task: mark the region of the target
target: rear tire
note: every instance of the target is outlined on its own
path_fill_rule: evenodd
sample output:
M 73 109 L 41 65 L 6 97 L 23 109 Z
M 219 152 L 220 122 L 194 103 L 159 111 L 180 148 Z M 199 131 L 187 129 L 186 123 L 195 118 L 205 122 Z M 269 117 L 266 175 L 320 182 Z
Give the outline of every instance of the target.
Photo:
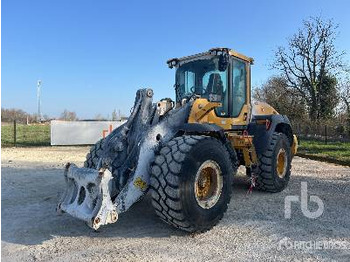
M 156 213 L 163 221 L 180 229 L 191 232 L 202 232 L 210 229 L 219 222 L 227 208 L 227 206 L 230 201 L 232 190 L 232 182 L 234 171 L 232 161 L 232 157 L 222 143 L 213 137 L 192 135 L 176 137 L 163 146 L 156 157 L 151 169 L 151 182 L 152 204 L 155 209 Z M 236 156 L 233 157 L 237 160 Z
M 258 166 L 256 169 L 257 179 L 256 184 L 257 188 L 264 191 L 273 192 L 279 192 L 283 190 L 288 184 L 290 178 L 291 172 L 291 160 L 292 160 L 290 143 L 286 135 L 282 133 L 274 132 L 272 135 L 271 141 L 266 150 L 263 154 L 258 154 L 259 162 Z

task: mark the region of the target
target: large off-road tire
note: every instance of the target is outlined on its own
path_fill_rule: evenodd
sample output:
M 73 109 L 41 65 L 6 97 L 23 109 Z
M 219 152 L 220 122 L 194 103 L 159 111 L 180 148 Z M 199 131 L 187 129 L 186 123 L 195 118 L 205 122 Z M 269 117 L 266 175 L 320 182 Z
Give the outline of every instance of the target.
M 256 169 L 257 180 L 256 183 L 257 188 L 264 191 L 273 192 L 279 192 L 283 190 L 287 185 L 289 181 L 291 173 L 291 159 L 292 161 L 291 149 L 289 141 L 286 135 L 282 133 L 274 132 L 271 137 L 271 141 L 266 150 L 263 154 L 258 154 L 259 162 L 258 166 Z
M 84 163 L 84 167 L 91 168 L 96 168 L 98 163 L 98 161 L 102 153 L 102 147 L 104 142 L 104 138 L 102 138 L 95 144 L 90 148 L 90 152 L 87 154 L 86 159 Z
M 212 137 L 192 135 L 188 136 L 184 135 L 172 139 L 161 148 L 154 161 L 151 167 L 151 181 L 152 203 L 157 215 L 164 221 L 169 224 L 186 231 L 193 232 L 202 232 L 208 230 L 218 223 L 226 210 L 231 197 L 232 189 L 232 182 L 235 166 L 236 156 L 232 157 L 224 145 L 218 140 Z

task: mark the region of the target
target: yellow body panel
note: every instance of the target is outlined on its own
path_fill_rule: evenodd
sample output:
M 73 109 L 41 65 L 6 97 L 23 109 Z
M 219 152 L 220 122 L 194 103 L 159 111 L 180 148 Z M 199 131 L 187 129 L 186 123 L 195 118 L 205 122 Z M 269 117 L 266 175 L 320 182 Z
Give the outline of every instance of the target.
M 221 103 L 215 102 L 211 102 L 204 98 L 197 98 L 194 102 L 189 116 L 188 123 L 204 123 L 215 124 L 224 129 L 227 137 L 231 142 L 234 148 L 242 152 L 247 167 L 257 163 L 257 159 L 255 149 L 252 142 L 253 136 L 241 135 L 245 132 L 234 132 L 235 126 L 245 126 L 249 124 L 252 115 L 269 115 L 280 114 L 273 107 L 263 102 L 257 102 L 251 103 L 251 66 L 254 60 L 251 58 L 237 52 L 231 49 L 227 49 L 229 55 L 245 62 L 246 66 L 246 100 L 241 110 L 240 114 L 236 117 L 221 117 L 216 114 L 214 109 L 221 106 Z M 291 153 L 295 156 L 298 144 L 297 138 L 294 134 L 293 139 L 293 143 L 291 147 Z M 193 59 L 202 55 L 208 54 L 209 53 L 205 53 L 187 57 L 185 57 L 179 60 L 189 59 Z M 264 122 L 263 122 L 259 124 L 269 124 Z M 209 51 L 215 50 L 214 48 Z
M 279 114 L 273 107 L 268 104 L 263 102 L 257 102 L 259 101 L 255 102 L 254 102 L 252 110 L 252 114 L 255 115 L 268 115 Z
M 226 130 L 231 129 L 236 125 L 247 125 L 249 122 L 249 116 L 250 106 L 246 104 L 243 106 L 239 116 L 235 118 L 225 117 L 220 117 L 216 115 L 214 108 L 222 105 L 220 103 L 216 103 L 210 102 L 204 98 L 199 98 L 195 100 L 191 110 L 189 118 L 188 123 L 206 123 L 215 124 L 221 127 Z M 207 109 L 210 108 L 205 114 L 198 114 L 204 110 L 202 109 Z
M 239 151 L 243 153 L 244 162 L 246 167 L 251 167 L 254 165 L 256 165 L 258 160 L 257 156 L 253 142 L 253 136 L 247 135 L 239 135 L 232 133 L 227 132 L 227 138 L 230 140 L 232 147 Z
M 247 104 L 244 105 L 239 116 L 235 118 L 225 117 L 221 117 L 217 116 L 214 109 L 221 106 L 221 103 L 215 102 L 210 102 L 204 98 L 199 98 L 194 101 L 189 117 L 188 123 L 204 123 L 215 124 L 227 131 L 226 135 L 231 142 L 233 147 L 237 150 L 242 150 L 245 159 L 246 165 L 250 166 L 251 164 L 255 164 L 257 160 L 255 151 L 254 147 L 252 143 L 252 136 L 242 136 L 230 131 L 232 129 L 236 126 L 248 125 L 250 120 L 249 118 L 250 114 L 250 106 Z M 278 114 L 278 112 L 271 106 L 265 103 L 261 102 L 254 102 L 252 111 L 254 115 L 265 115 Z M 293 143 L 291 147 L 291 151 L 292 155 L 296 154 L 298 145 L 298 141 L 296 135 L 293 135 Z

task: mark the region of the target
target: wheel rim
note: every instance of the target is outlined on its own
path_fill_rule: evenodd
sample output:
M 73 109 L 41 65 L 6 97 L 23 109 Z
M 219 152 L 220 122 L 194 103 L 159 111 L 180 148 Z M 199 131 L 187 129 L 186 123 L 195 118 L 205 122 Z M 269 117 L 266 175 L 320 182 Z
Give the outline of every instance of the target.
M 201 165 L 196 174 L 195 182 L 194 187 L 196 200 L 200 207 L 205 209 L 209 209 L 213 207 L 218 201 L 220 197 L 222 191 L 223 185 L 223 179 L 221 170 L 219 165 L 215 161 L 211 160 L 207 160 Z
M 276 164 L 277 175 L 281 178 L 282 178 L 286 175 L 287 167 L 287 155 L 285 149 L 281 148 L 278 153 L 277 156 L 277 166 Z

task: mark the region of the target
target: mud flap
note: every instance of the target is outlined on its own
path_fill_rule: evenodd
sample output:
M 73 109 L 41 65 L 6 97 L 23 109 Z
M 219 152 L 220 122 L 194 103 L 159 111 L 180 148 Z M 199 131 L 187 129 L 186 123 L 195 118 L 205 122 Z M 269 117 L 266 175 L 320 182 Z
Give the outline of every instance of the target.
M 57 207 L 57 212 L 61 213 L 65 212 L 75 217 L 84 221 L 92 228 L 96 230 L 102 225 L 116 222 L 118 218 L 116 208 L 111 199 L 110 188 L 112 179 L 112 175 L 108 169 L 102 169 L 98 170 L 87 168 L 79 168 L 74 164 L 67 163 L 64 174 L 66 182 L 66 189 Z

